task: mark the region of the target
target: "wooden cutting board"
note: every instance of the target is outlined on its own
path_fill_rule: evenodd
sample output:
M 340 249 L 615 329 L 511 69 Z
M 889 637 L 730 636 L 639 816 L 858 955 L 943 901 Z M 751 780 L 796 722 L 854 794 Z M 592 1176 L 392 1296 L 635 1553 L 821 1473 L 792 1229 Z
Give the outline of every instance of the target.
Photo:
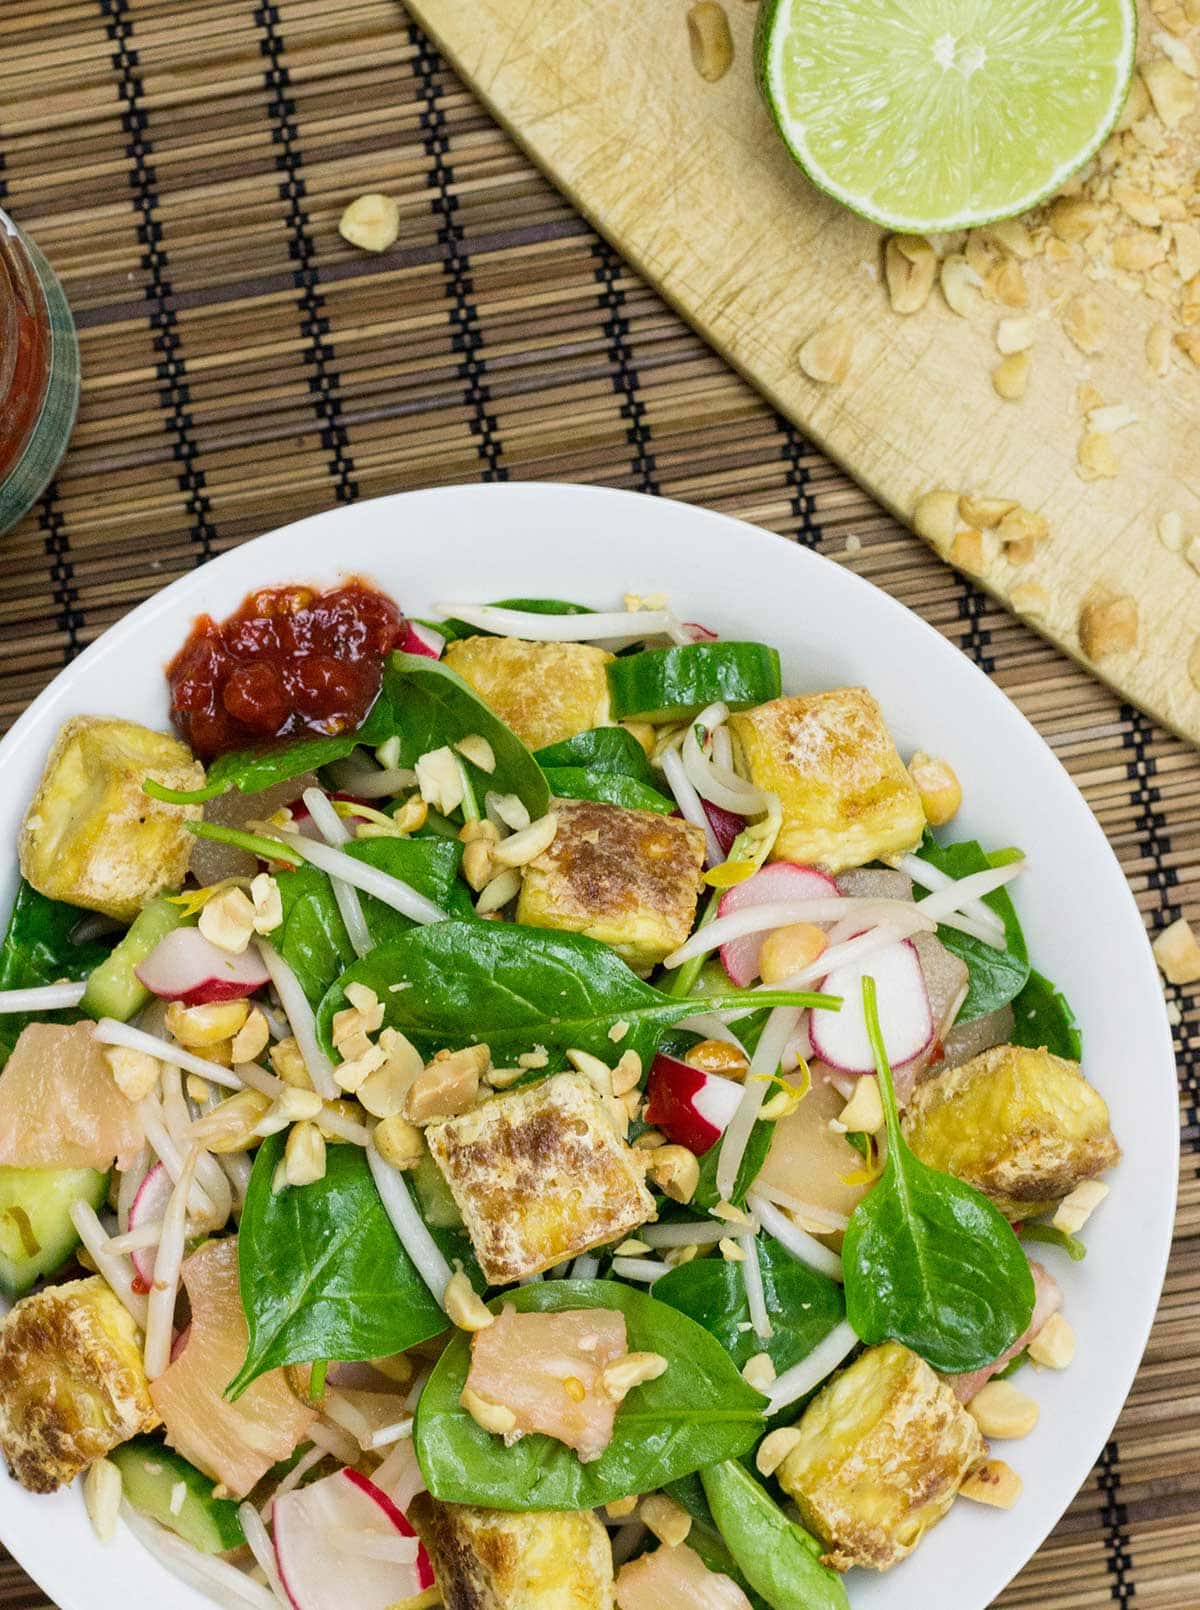
M 716 83 L 699 75 L 689 43 L 688 0 L 412 0 L 408 6 L 498 117 L 587 216 L 731 363 L 893 512 L 911 522 L 920 497 L 939 488 L 1009 500 L 1043 517 L 1049 530 L 1029 558 L 987 528 L 981 540 L 948 529 L 926 531 L 940 551 L 1144 709 L 1191 740 L 1200 742 L 1200 576 L 1185 555 L 1190 540 L 1200 566 L 1200 369 L 1172 340 L 1190 329 L 1178 316 L 1188 245 L 1134 201 L 1141 223 L 1106 198 L 1087 244 L 1065 246 L 1044 226 L 1033 234 L 1064 262 L 1038 251 L 1027 261 L 975 239 L 970 256 L 989 276 L 984 292 L 971 288 L 966 317 L 953 312 L 936 286 L 919 312 L 894 313 L 885 286 L 882 233 L 816 192 L 788 158 L 759 99 L 752 73 L 753 2 L 724 0 L 734 61 Z M 1151 109 L 1125 141 L 1119 174 L 1155 170 L 1147 187 L 1154 210 L 1172 189 L 1169 171 L 1200 168 L 1200 118 L 1193 109 L 1172 133 Z M 1030 318 L 1033 326 L 1004 332 L 1033 342 L 1023 400 L 1003 401 L 993 385 L 999 321 Z M 849 341 L 848 369 L 841 381 L 820 383 L 804 373 L 797 354 L 811 336 L 834 325 Z M 1137 416 L 1100 414 L 1099 464 L 1118 473 L 1088 481 L 1078 469 L 1086 408 L 1103 404 Z M 1115 242 L 1127 234 L 1149 258 L 1165 251 L 1166 264 L 1132 276 L 1113 268 Z M 1200 27 L 1188 27 L 1176 0 L 1153 0 L 1183 34 L 1166 48 L 1200 55 Z M 1083 294 L 1085 323 L 1097 323 L 1096 351 L 1087 355 L 1063 330 Z M 1138 58 L 1162 57 L 1163 22 L 1146 8 Z M 1146 350 L 1150 330 L 1170 344 L 1165 377 L 1155 373 Z M 1026 309 L 995 299 L 1019 294 L 1024 280 Z M 966 243 L 958 238 L 935 243 L 942 255 Z M 1198 204 L 1185 199 L 1182 213 L 1200 223 Z M 1173 550 L 1156 534 L 1164 515 Z

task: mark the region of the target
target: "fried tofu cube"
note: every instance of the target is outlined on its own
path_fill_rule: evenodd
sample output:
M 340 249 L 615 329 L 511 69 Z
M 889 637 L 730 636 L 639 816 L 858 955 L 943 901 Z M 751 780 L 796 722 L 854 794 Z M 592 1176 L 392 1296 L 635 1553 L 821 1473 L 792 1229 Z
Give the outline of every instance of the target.
M 985 1458 L 987 1449 L 978 1427 L 951 1390 L 919 1356 L 895 1341 L 868 1349 L 820 1391 L 797 1424 L 801 1439 L 776 1472 L 780 1483 L 797 1504 L 804 1523 L 825 1546 L 824 1562 L 842 1570 L 857 1565 L 883 1571 L 910 1554 L 925 1533 L 948 1511 L 961 1483 Z
M 1082 1181 L 1092 1178 L 1117 1162 L 1121 1153 L 1111 1130 L 1107 1106 L 1102 1096 L 1082 1076 L 1078 1064 L 1043 1050 L 1002 1044 L 918 1086 L 905 1117 L 905 1133 L 915 1153 L 927 1164 L 964 1180 L 990 1197 L 1005 1215 L 1014 1221 L 1046 1213 Z
M 647 972 L 686 940 L 694 920 L 702 876 L 705 847 L 704 833 L 693 824 L 657 813 L 586 800 L 555 800 L 552 807 L 558 818 L 557 834 L 547 849 L 525 868 L 517 911 L 518 923 L 583 934 L 611 945 L 636 970 Z
M 606 1531 L 593 1511 L 510 1512 L 443 1503 L 424 1492 L 412 1501 L 407 1514 L 428 1550 L 445 1610 L 613 1610 L 613 1556 Z
M 483 1273 L 491 1285 L 509 1284 L 627 1234 L 654 1216 L 654 1202 L 645 1186 L 641 1157 L 618 1134 L 602 1097 L 584 1075 L 563 1073 L 495 1097 L 458 1116 L 430 1125 L 425 1132 L 428 1146 L 458 1206 Z
M 802 696 L 782 697 L 728 718 L 746 773 L 756 786 L 779 795 L 784 818 L 771 858 L 818 866 L 834 873 L 915 849 L 924 831 L 925 819 L 918 792 L 896 749 L 876 700 L 867 689 L 849 687 Z
M 30 1492 L 47 1493 L 72 1481 L 81 1470 L 137 1434 L 151 1430 L 159 1423 L 143 1366 L 139 1331 L 128 1312 L 99 1275 L 45 1289 L 19 1301 L 0 1326 L 0 1444 L 13 1477 Z
M 545 747 L 611 721 L 606 666 L 613 657 L 607 650 L 579 643 L 529 642 L 518 638 L 477 636 L 448 643 L 443 659 L 532 750 Z
M 142 792 L 147 776 L 172 789 L 189 790 L 202 786 L 205 772 L 184 744 L 167 734 L 119 719 L 77 716 L 63 724 L 47 759 L 41 782 L 22 824 L 18 847 L 21 872 L 31 885 L 47 896 L 129 922 L 162 889 L 179 887 L 187 872 L 193 841 L 184 824 L 201 816 L 202 807 L 164 804 Z

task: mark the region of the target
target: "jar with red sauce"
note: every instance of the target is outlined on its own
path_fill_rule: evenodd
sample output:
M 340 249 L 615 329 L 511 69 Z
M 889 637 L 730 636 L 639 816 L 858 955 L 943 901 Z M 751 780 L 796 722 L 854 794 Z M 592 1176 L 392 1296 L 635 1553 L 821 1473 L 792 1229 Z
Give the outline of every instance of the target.
M 223 753 L 305 735 L 333 735 L 356 729 L 378 695 L 384 659 L 404 637 L 405 618 L 390 597 L 355 578 L 324 593 L 302 585 L 267 588 L 251 593 L 234 613 L 219 622 L 206 615 L 197 619 L 188 638 L 167 669 L 173 719 L 195 754 L 206 762 Z
M 18 230 L 7 214 L 0 210 L 0 533 L 6 531 L 28 512 L 47 485 L 63 456 L 77 413 L 80 388 L 79 347 L 71 315 L 62 287 L 38 248 Z

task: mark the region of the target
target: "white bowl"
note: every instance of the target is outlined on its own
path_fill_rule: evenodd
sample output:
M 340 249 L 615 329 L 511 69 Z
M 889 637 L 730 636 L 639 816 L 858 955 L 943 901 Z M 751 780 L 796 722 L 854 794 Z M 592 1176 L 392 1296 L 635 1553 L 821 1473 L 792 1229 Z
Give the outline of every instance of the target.
M 1163 1279 L 1173 1221 L 1178 1155 L 1176 1080 L 1163 995 L 1135 903 L 1101 830 L 1070 778 L 1028 722 L 973 664 L 914 614 L 847 571 L 779 538 L 721 515 L 655 498 L 581 486 L 509 483 L 411 493 L 331 511 L 264 536 L 181 579 L 131 613 L 61 673 L 0 743 L 0 841 L 12 845 L 54 733 L 71 713 L 113 713 L 165 727 L 168 707 L 161 668 L 181 643 L 195 613 L 232 611 L 252 587 L 293 580 L 332 582 L 349 572 L 370 576 L 414 615 L 429 614 L 434 600 L 546 595 L 613 608 L 624 591 L 666 591 L 682 617 L 709 623 L 724 635 L 761 639 L 782 649 L 786 690 L 864 683 L 877 695 L 903 752 L 919 746 L 953 761 L 965 793 L 954 834 L 1026 849 L 1031 864 L 1015 893 L 1036 966 L 1065 990 L 1083 1025 L 1085 1071 L 1106 1097 L 1124 1154 L 1110 1198 L 1087 1228 L 1087 1260 L 1078 1265 L 1045 1248 L 1079 1339 L 1078 1359 L 1065 1374 L 1025 1372 L 1020 1383 L 1042 1403 L 1041 1422 L 1031 1438 L 999 1448 L 1025 1479 L 1024 1497 L 1009 1514 L 959 1502 L 907 1563 L 883 1577 L 854 1573 L 848 1584 L 855 1610 L 983 1610 L 1037 1548 L 1087 1476 L 1121 1408 L 1142 1355 Z M 125 1610 L 129 1604 L 196 1610 L 205 1600 L 175 1580 L 125 1531 L 107 1548 L 95 1540 L 76 1490 L 34 1498 L 0 1475 L 0 1537 L 62 1610 Z M 6 910 L 18 875 L 9 855 L 0 902 Z

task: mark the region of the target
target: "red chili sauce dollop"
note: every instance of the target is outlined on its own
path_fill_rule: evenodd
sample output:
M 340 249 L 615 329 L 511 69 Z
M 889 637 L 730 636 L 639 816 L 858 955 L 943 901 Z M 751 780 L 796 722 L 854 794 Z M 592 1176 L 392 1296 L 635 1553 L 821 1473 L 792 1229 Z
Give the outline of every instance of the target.
M 187 639 L 167 668 L 173 720 L 195 754 L 206 762 L 223 753 L 281 738 L 351 731 L 361 723 L 380 689 L 383 661 L 404 635 L 404 617 L 392 599 L 361 581 L 355 580 L 323 593 L 300 585 L 269 588 L 250 593 L 235 612 L 219 623 L 206 614 L 197 618 Z

